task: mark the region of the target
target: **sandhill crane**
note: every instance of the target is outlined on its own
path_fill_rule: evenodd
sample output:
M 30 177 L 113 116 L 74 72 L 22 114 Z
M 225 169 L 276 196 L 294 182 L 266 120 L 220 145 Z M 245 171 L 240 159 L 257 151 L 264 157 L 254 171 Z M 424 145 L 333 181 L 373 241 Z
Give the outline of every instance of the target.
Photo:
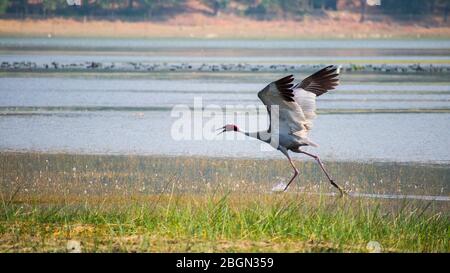
M 341 196 L 345 193 L 343 189 L 335 183 L 326 170 L 319 156 L 301 150 L 301 146 L 319 146 L 307 138 L 308 131 L 312 129 L 312 122 L 316 115 L 316 98 L 330 90 L 334 89 L 338 84 L 338 78 L 339 72 L 337 67 L 333 66 L 327 66 L 306 78 L 297 84 L 293 84 L 294 79 L 292 74 L 273 82 L 268 85 L 258 93 L 258 97 L 266 106 L 271 121 L 268 129 L 264 131 L 254 132 L 245 132 L 240 130 L 238 126 L 231 124 L 223 126 L 221 133 L 229 131 L 239 132 L 251 137 L 256 138 L 270 144 L 276 149 L 280 151 L 286 156 L 294 170 L 294 175 L 286 185 L 283 190 L 286 191 L 289 186 L 299 173 L 288 153 L 288 150 L 297 153 L 301 153 L 311 157 L 316 160 L 328 179 L 330 183 L 340 191 Z M 273 122 L 278 122 L 278 126 L 274 126 Z M 272 141 L 275 137 L 278 141 Z

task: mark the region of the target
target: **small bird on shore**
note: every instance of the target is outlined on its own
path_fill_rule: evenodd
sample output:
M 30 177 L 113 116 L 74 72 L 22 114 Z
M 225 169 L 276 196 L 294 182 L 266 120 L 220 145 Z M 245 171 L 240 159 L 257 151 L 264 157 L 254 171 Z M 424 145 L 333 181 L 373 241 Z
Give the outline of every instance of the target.
M 231 124 L 223 126 L 220 133 L 230 131 L 242 133 L 250 137 L 256 138 L 269 144 L 276 149 L 282 152 L 286 156 L 294 170 L 294 175 L 284 187 L 283 191 L 286 191 L 289 186 L 299 173 L 287 152 L 290 151 L 297 153 L 301 153 L 311 157 L 316 160 L 318 164 L 325 174 L 331 184 L 339 190 L 341 196 L 345 193 L 343 189 L 335 183 L 325 168 L 319 156 L 300 150 L 304 146 L 319 146 L 308 138 L 308 133 L 312 127 L 312 122 L 316 115 L 316 98 L 330 90 L 334 89 L 338 84 L 339 69 L 335 66 L 328 66 L 303 79 L 300 83 L 294 84 L 294 79 L 293 75 L 289 75 L 271 83 L 259 92 L 258 96 L 262 102 L 266 105 L 270 120 L 269 129 L 257 132 L 245 132 L 240 130 L 238 126 Z

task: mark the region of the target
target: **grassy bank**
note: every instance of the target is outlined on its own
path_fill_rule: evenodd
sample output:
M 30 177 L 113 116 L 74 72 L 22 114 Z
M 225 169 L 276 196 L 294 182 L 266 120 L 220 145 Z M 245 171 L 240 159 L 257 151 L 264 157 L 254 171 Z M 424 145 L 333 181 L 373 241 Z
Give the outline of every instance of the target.
M 306 193 L 331 191 L 314 165 L 306 162 L 297 162 L 303 177 L 287 194 L 275 194 L 268 192 L 279 174 L 289 170 L 281 161 L 259 161 L 242 159 L 236 160 L 178 157 L 171 158 L 163 157 L 28 154 L 2 153 L 0 157 L 1 185 L 0 228 L 0 252 L 66 251 L 67 240 L 81 241 L 83 251 L 101 252 L 120 251 L 140 251 L 239 252 L 243 251 L 336 252 L 366 252 L 368 241 L 379 241 L 385 251 L 404 252 L 449 252 L 450 219 L 448 202 L 392 200 L 378 200 L 358 198 L 340 198 Z M 448 170 L 447 166 L 421 165 L 405 165 L 327 162 L 331 172 L 339 177 L 338 181 L 349 189 L 377 192 L 389 191 L 395 188 L 409 193 L 448 194 Z M 380 183 L 368 183 L 380 178 L 385 179 Z M 412 182 L 414 178 L 418 187 L 408 187 Z
M 156 196 L 120 198 L 97 198 L 35 200 L 25 199 L 6 205 L 2 208 L 0 228 L 1 236 L 0 252 L 31 251 L 66 251 L 66 241 L 71 240 L 80 240 L 84 251 L 94 252 L 111 251 L 140 251 L 238 252 L 243 251 L 336 252 L 367 252 L 366 244 L 373 240 L 380 242 L 384 251 L 445 252 L 450 251 L 448 238 L 450 221 L 437 205 L 411 202 L 402 204 L 365 200 L 342 200 L 326 197 L 315 197 L 299 194 L 277 195 L 262 194 L 258 195 L 220 194 L 205 196 L 190 194 L 168 194 Z

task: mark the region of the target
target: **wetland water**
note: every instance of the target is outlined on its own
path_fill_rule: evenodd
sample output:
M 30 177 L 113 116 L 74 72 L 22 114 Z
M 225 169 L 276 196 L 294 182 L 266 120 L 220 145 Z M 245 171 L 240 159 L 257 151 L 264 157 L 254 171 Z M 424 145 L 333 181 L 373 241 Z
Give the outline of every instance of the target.
M 0 151 L 27 151 L 117 154 L 199 155 L 219 157 L 247 157 L 254 158 L 283 157 L 276 151 L 261 151 L 261 144 L 254 140 L 236 140 L 217 137 L 212 140 L 174 140 L 171 135 L 171 127 L 176 118 L 171 116 L 172 106 L 181 104 L 193 106 L 195 98 L 201 98 L 203 105 L 236 106 L 238 110 L 245 110 L 246 105 L 262 104 L 255 94 L 269 82 L 293 72 L 298 80 L 310 73 L 294 71 L 280 73 L 254 72 L 143 72 L 129 73 L 91 72 L 87 70 L 75 72 L 18 72 L 2 71 L 0 80 Z M 447 73 L 342 73 L 340 87 L 318 99 L 318 115 L 310 138 L 321 147 L 308 149 L 319 153 L 324 159 L 339 161 L 378 161 L 450 163 L 450 80 Z M 450 40 L 390 41 L 269 41 L 125 40 L 1 38 L 0 43 L 0 62 L 107 62 L 124 61 L 207 63 L 312 63 L 319 64 L 359 62 L 446 64 L 450 62 Z M 266 113 L 245 115 L 240 111 L 234 116 L 225 115 L 223 119 L 215 122 L 213 127 L 220 127 L 225 123 L 266 122 Z M 212 138 L 215 132 L 204 130 L 205 137 Z

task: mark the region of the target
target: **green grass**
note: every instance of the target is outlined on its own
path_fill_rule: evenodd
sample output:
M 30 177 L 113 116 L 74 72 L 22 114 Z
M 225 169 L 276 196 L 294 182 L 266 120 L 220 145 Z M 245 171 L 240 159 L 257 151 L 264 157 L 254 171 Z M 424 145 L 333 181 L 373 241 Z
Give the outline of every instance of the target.
M 378 241 L 387 252 L 449 252 L 450 223 L 448 202 L 392 200 L 379 200 L 359 198 L 339 198 L 320 194 L 331 190 L 321 179 L 314 165 L 298 161 L 303 177 L 288 193 L 276 194 L 267 192 L 274 183 L 273 179 L 283 172 L 284 165 L 276 160 L 270 164 L 254 166 L 254 160 L 235 160 L 182 157 L 168 158 L 163 157 L 54 155 L 2 153 L 0 157 L 1 198 L 0 215 L 0 252 L 65 252 L 68 239 L 82 242 L 83 251 L 94 252 L 248 252 L 366 252 L 368 241 Z M 433 194 L 434 189 L 448 195 L 448 166 L 404 165 L 335 162 L 328 164 L 333 175 L 339 173 L 340 181 L 347 181 L 347 189 L 380 192 L 401 189 L 403 193 L 420 194 Z M 418 184 L 429 183 L 431 191 L 424 192 L 427 187 L 408 187 L 414 177 Z M 382 179 L 383 183 L 360 183 L 358 177 L 362 180 Z M 319 193 L 309 195 L 305 191 Z M 300 193 L 298 184 L 303 185 Z
M 229 252 L 250 251 L 339 252 L 343 251 L 358 252 L 365 252 L 367 242 L 374 240 L 380 242 L 385 251 L 442 252 L 449 252 L 449 228 L 450 222 L 447 214 L 440 212 L 438 207 L 429 204 L 409 202 L 395 205 L 383 202 L 360 199 L 356 200 L 343 200 L 327 197 L 313 197 L 301 194 L 275 195 L 235 195 L 223 194 L 218 196 L 180 195 L 168 195 L 125 199 L 73 200 L 62 200 L 42 203 L 38 201 L 19 202 L 3 207 L 0 222 L 1 243 L 0 250 L 5 252 L 20 251 L 65 251 L 65 242 L 72 239 L 81 241 L 85 251 L 93 252 L 112 251 L 172 251 Z

